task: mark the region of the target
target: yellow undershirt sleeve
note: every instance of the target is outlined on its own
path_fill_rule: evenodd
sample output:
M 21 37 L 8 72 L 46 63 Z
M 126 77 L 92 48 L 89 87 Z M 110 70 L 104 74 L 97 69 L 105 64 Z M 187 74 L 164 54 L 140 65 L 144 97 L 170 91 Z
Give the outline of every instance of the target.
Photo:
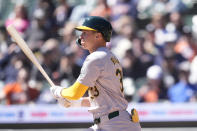
M 67 88 L 64 88 L 61 92 L 62 97 L 66 98 L 70 100 L 78 100 L 79 99 L 84 95 L 88 88 L 88 86 L 86 86 L 78 82 L 75 82 L 73 85 Z

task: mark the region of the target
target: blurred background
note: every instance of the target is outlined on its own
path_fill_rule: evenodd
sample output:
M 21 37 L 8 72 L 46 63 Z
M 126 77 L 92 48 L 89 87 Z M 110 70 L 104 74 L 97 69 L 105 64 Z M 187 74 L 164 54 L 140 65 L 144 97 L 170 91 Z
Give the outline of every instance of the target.
M 137 108 L 143 129 L 154 127 L 189 127 L 197 127 L 197 0 L 31 0 L 0 0 L 0 128 L 88 128 L 92 123 L 92 118 L 85 108 L 70 108 L 66 109 L 58 105 L 56 100 L 51 95 L 49 89 L 49 85 L 42 75 L 23 53 L 10 37 L 6 30 L 6 26 L 12 23 L 28 44 L 38 59 L 41 64 L 55 84 L 67 87 L 77 80 L 81 67 L 88 53 L 75 44 L 78 34 L 74 29 L 77 25 L 81 24 L 85 17 L 93 15 L 105 17 L 112 23 L 113 29 L 113 34 L 111 40 L 106 46 L 118 57 L 123 67 L 124 80 L 123 80 L 125 96 L 129 103 L 128 112 L 133 107 Z

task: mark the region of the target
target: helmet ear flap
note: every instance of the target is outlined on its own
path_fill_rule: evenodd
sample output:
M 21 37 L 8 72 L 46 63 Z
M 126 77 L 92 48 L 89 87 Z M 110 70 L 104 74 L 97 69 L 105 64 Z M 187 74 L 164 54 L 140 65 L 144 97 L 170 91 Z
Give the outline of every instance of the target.
M 79 37 L 76 41 L 76 44 L 81 47 L 81 39 Z

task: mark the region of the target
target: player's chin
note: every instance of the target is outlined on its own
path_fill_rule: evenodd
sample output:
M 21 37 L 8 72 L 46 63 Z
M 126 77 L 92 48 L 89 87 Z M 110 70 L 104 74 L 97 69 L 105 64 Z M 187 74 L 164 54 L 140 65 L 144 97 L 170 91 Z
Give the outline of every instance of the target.
M 81 47 L 84 49 L 86 49 L 85 43 L 81 43 Z
M 83 44 L 81 44 L 81 46 L 84 50 L 85 49 L 85 45 Z

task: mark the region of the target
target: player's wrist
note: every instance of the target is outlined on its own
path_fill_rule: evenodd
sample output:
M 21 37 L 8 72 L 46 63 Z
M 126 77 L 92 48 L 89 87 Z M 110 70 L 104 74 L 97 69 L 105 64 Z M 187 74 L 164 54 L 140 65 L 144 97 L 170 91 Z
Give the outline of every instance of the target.
M 70 101 L 71 103 L 71 107 L 90 107 L 90 102 L 88 98 L 84 97 L 83 97 L 78 100 L 74 100 Z
M 67 108 L 71 106 L 71 101 L 67 100 L 69 99 L 63 98 L 59 98 L 57 99 L 59 104 L 62 106 Z
M 56 90 L 56 96 L 58 96 L 58 98 L 63 98 L 61 94 L 61 93 L 64 88 L 62 87 L 58 87 Z
M 71 100 L 71 107 L 81 107 L 81 106 L 83 99 L 83 98 L 78 99 L 80 100 Z

